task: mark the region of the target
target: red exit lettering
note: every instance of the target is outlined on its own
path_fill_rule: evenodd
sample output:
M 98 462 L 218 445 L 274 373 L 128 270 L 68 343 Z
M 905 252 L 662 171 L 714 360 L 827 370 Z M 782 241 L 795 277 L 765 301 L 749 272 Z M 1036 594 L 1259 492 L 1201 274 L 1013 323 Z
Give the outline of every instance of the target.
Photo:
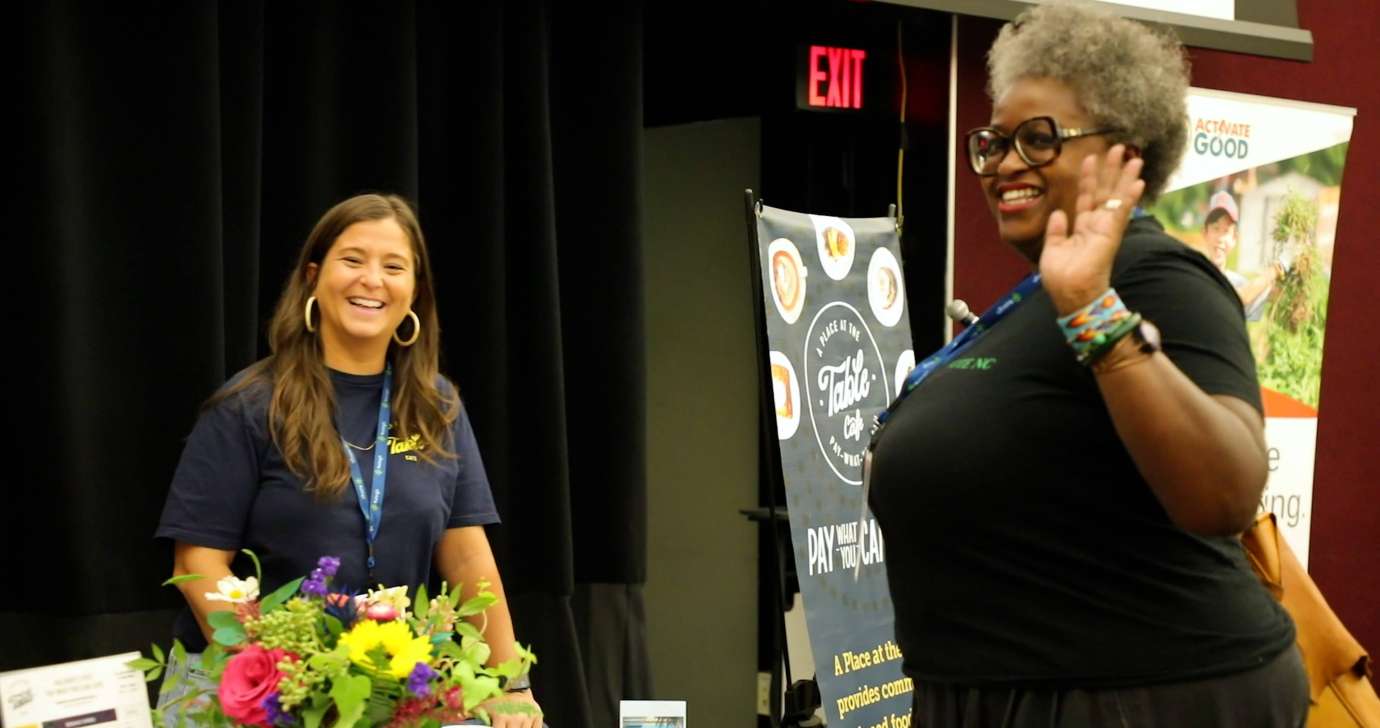
M 863 104 L 863 82 L 862 65 L 867 53 L 861 49 L 838 48 L 813 45 L 809 49 L 808 86 L 808 104 L 813 107 L 861 109 Z

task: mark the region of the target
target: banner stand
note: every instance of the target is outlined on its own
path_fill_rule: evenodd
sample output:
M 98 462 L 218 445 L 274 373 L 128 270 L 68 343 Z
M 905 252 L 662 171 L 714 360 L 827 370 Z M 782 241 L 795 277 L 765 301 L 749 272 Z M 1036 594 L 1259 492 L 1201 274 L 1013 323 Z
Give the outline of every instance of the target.
M 792 678 L 785 616 L 794 594 L 788 590 L 786 574 L 791 557 L 789 529 L 782 531 L 780 522 L 788 520 L 786 510 L 777 507 L 777 493 L 784 490 L 780 454 L 777 443 L 769 366 L 758 369 L 759 413 L 759 501 L 765 500 L 766 509 L 743 510 L 743 514 L 768 530 L 768 538 L 772 544 L 771 573 L 773 608 L 770 620 L 774 627 L 770 675 L 769 719 L 773 728 L 794 728 L 808 724 L 800 721 L 812 719 L 819 702 L 819 689 L 813 678 L 797 682 Z M 764 292 L 758 251 L 757 218 L 761 210 L 761 203 L 749 188 L 744 193 L 748 249 L 755 321 L 754 330 L 759 362 L 769 361 L 769 346 L 766 328 Z M 814 703 L 803 717 L 800 694 L 813 695 Z M 783 675 L 785 688 L 784 704 L 777 703 L 783 691 Z M 797 708 L 787 715 L 789 707 Z
M 766 504 L 760 515 L 769 529 L 771 544 L 761 543 L 773 561 L 762 560 L 764 572 L 770 570 L 773 605 L 758 601 L 765 617 L 759 624 L 778 638 L 763 662 L 770 662 L 770 705 L 771 725 L 875 728 L 908 724 L 913 683 L 901 673 L 885 570 L 885 547 L 879 528 L 862 501 L 860 459 L 880 414 L 915 361 L 908 323 L 895 204 L 886 217 L 840 218 L 767 207 L 748 190 L 744 191 L 759 368 L 759 496 Z M 794 595 L 786 570 L 791 565 L 799 586 L 814 672 L 809 679 L 792 679 L 785 628 L 786 610 Z M 785 705 L 777 711 L 784 671 Z

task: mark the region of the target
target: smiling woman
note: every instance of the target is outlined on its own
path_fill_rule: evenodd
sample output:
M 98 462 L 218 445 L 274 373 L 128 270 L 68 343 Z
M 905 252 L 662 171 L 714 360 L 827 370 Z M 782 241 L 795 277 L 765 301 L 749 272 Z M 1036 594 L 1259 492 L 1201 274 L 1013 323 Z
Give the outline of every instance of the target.
M 305 315 L 310 326 L 313 303 L 319 309 L 323 357 L 327 366 L 335 370 L 358 374 L 376 373 L 382 369 L 390 337 L 400 344 L 412 345 L 420 334 L 420 319 L 411 308 L 416 292 L 416 267 L 409 237 L 394 218 L 356 222 L 349 226 L 337 239 L 322 261 L 307 264 L 307 277 L 315 282 L 312 297 L 308 299 Z M 403 319 L 412 318 L 412 330 L 405 340 L 396 332 Z
M 1003 28 L 988 55 L 992 112 L 988 125 L 968 132 L 966 151 L 1002 238 L 1028 265 L 1031 274 L 951 345 L 921 381 L 913 380 L 874 441 L 870 503 L 887 542 L 888 575 L 904 672 L 915 682 L 915 725 L 1025 727 L 1160 725 L 1297 728 L 1306 716 L 1308 689 L 1289 618 L 1251 572 L 1237 535 L 1251 523 L 1267 475 L 1259 390 L 1237 294 L 1210 261 L 1172 238 L 1136 205 L 1158 194 L 1184 150 L 1187 67 L 1177 40 L 1089 3 L 1061 2 L 1037 5 Z
M 323 554 L 340 557 L 335 582 L 355 591 L 381 584 L 417 587 L 436 575 L 472 595 L 484 582 L 500 599 L 480 626 L 492 648 L 491 665 L 516 657 L 513 629 L 498 572 L 483 526 L 499 521 L 474 434 L 452 383 L 438 373 L 439 330 L 433 276 L 422 230 L 409 203 L 393 195 L 360 195 L 337 204 L 322 217 L 307 239 L 279 299 L 268 333 L 272 354 L 238 374 L 208 401 L 183 451 L 156 536 L 174 541 L 174 575 L 197 574 L 206 578 L 179 584 L 189 608 L 178 622 L 177 636 L 195 656 L 206 645 L 209 612 L 232 607 L 208 586 L 228 576 L 236 552 L 251 548 L 261 559 L 265 594 L 311 569 Z M 539 711 L 499 715 L 495 725 L 519 728 L 540 725 Z M 515 685 L 504 700 L 534 703 L 529 690 Z M 159 704 L 173 704 L 174 695 L 165 695 Z

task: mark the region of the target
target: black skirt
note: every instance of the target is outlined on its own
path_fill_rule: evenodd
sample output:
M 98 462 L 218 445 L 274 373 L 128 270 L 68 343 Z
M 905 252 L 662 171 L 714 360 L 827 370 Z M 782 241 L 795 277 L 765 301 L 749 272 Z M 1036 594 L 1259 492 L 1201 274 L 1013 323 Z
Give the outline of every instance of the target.
M 1087 690 L 1013 686 L 970 686 L 916 683 L 911 728 L 1303 728 L 1309 705 L 1309 686 L 1298 648 L 1291 647 L 1260 667 L 1245 672 L 1204 680 L 1139 687 Z

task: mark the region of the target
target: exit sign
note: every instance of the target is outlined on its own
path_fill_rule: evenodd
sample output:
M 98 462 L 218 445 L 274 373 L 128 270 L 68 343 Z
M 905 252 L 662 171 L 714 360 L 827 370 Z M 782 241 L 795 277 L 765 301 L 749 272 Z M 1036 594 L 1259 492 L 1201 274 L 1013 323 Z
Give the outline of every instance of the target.
M 865 63 L 869 54 L 862 49 L 821 45 L 806 45 L 801 48 L 801 63 L 797 72 L 797 108 L 826 111 L 861 111 L 867 101 Z

